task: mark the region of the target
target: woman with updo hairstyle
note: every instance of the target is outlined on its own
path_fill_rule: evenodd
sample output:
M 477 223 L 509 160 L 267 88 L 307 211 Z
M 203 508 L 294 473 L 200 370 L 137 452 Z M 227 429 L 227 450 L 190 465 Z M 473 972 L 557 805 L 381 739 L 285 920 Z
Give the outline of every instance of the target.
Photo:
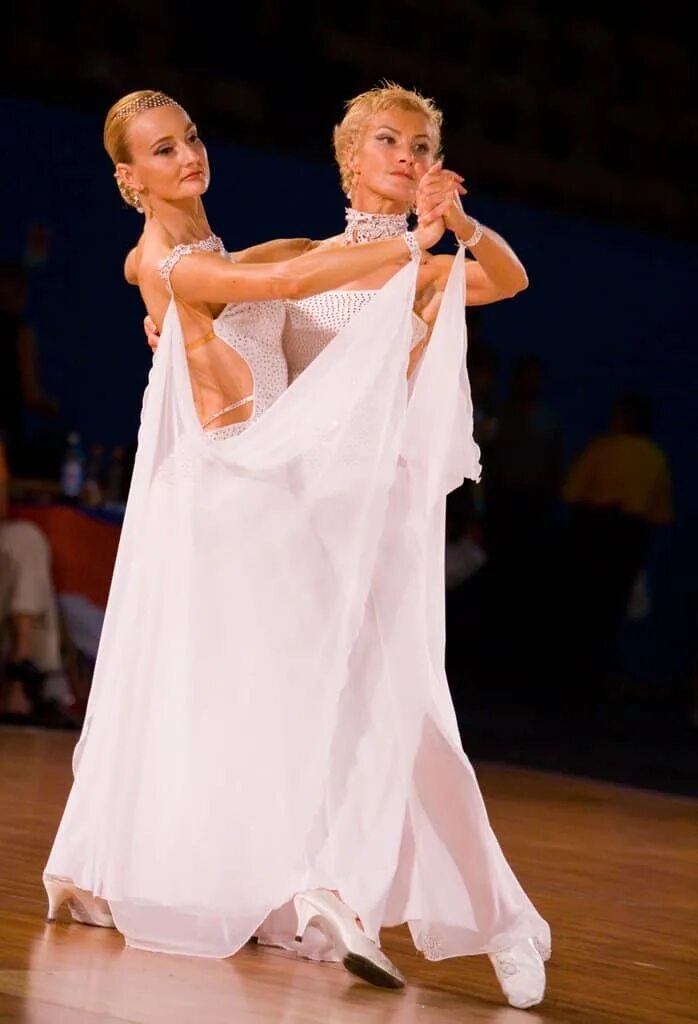
M 129 945 L 154 951 L 219 957 L 231 955 L 252 937 L 312 960 L 336 960 L 371 984 L 400 989 L 405 978 L 380 948 L 381 928 L 407 921 L 415 944 L 429 959 L 488 952 L 511 1003 L 526 1007 L 542 999 L 549 932 L 511 872 L 492 833 L 471 766 L 463 753 L 442 665 L 439 548 L 444 495 L 477 461 L 467 436 L 468 396 L 463 376 L 465 276 L 456 257 L 430 257 L 448 216 L 456 224 L 458 179 L 434 164 L 439 142 L 424 113 L 392 103 L 371 115 L 341 157 L 351 174 L 352 206 L 361 215 L 342 236 L 318 245 L 303 239 L 277 240 L 231 255 L 208 225 L 201 197 L 208 187 L 209 161 L 195 127 L 179 105 L 159 92 L 126 96 L 109 114 L 104 134 L 123 198 L 145 216 L 144 232 L 126 267 L 160 333 L 142 412 L 137 457 L 85 724 L 74 757 L 74 782 L 45 872 L 50 919 L 66 901 L 75 920 L 119 928 Z M 432 309 L 428 340 L 415 359 L 415 301 Z M 289 383 L 288 345 L 294 334 L 308 357 Z M 508 261 L 489 237 L 483 250 L 489 275 Z M 408 232 L 406 210 L 416 204 L 420 225 Z

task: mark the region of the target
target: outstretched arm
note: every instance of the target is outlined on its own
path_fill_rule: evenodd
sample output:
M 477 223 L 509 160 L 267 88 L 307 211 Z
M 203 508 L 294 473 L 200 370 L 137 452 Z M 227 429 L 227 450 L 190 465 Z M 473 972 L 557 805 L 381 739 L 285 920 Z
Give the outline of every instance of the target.
M 310 251 L 294 259 L 271 263 L 231 263 L 211 254 L 196 251 L 184 257 L 173 270 L 171 279 L 175 293 L 187 302 L 215 304 L 242 301 L 263 301 L 271 299 L 301 298 L 335 288 L 365 276 L 386 265 L 398 269 L 410 261 L 410 251 L 403 237 L 356 245 Z M 442 207 L 437 206 L 412 235 L 419 248 L 424 251 L 437 242 L 443 232 Z
M 283 261 L 294 258 L 312 250 L 317 247 L 318 243 L 308 238 L 292 238 L 288 239 L 276 239 L 254 245 L 235 253 L 231 254 L 235 262 L 256 263 L 271 263 Z
M 276 239 L 254 245 L 234 253 L 230 254 L 233 261 L 240 263 L 270 263 L 279 262 L 294 258 L 314 249 L 319 243 L 307 238 L 291 238 L 289 239 Z M 124 275 L 127 283 L 137 286 L 141 251 L 140 244 L 129 251 L 124 266 Z
M 272 263 L 289 259 L 293 259 L 308 252 L 328 247 L 327 240 L 320 242 L 305 238 L 295 239 L 277 239 L 255 245 L 231 254 L 233 261 L 237 263 Z M 150 316 L 146 315 L 144 322 L 144 328 L 149 345 L 154 352 L 157 348 L 159 337 L 158 328 Z M 136 249 L 129 256 L 133 255 L 135 262 Z M 137 280 L 128 282 L 137 284 Z

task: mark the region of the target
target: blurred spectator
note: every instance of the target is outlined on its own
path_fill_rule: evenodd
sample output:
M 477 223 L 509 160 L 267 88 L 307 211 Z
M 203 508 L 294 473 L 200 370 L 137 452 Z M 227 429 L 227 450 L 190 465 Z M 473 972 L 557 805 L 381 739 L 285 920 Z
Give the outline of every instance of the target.
M 468 357 L 468 368 L 473 406 L 474 438 L 480 448 L 484 459 L 486 459 L 488 447 L 495 438 L 498 424 L 499 403 L 497 393 L 497 377 L 500 363 L 499 354 L 486 343 L 469 344 Z
M 23 473 L 26 458 L 25 443 L 25 411 L 32 410 L 52 414 L 58 411 L 57 403 L 45 395 L 40 382 L 36 341 L 34 331 L 24 318 L 28 292 L 27 272 L 20 263 L 0 262 L 0 436 L 4 437 L 7 459 L 13 474 Z
M 487 345 L 470 339 L 467 360 L 473 407 L 473 437 L 480 450 L 481 463 L 486 463 L 488 448 L 496 433 L 497 425 L 497 404 L 496 385 L 499 360 L 497 353 Z M 450 493 L 447 500 L 447 527 L 450 555 L 459 562 L 454 545 L 466 537 L 480 549 L 483 542 L 483 514 L 482 485 L 466 479 L 462 485 Z M 469 543 L 465 546 L 470 550 Z
M 522 558 L 528 561 L 536 558 L 559 493 L 563 466 L 562 431 L 557 417 L 543 401 L 545 378 L 545 364 L 538 356 L 530 355 L 520 358 L 514 365 L 509 399 L 502 408 L 497 418 L 496 429 L 487 449 L 484 475 L 488 550 L 491 555 L 518 563 Z
M 446 664 L 455 692 L 458 687 L 457 675 L 465 668 L 469 670 L 469 679 L 474 676 L 481 654 L 480 641 L 482 632 L 479 621 L 481 603 L 479 599 L 482 570 L 487 560 L 482 541 L 482 528 L 473 504 L 469 505 L 464 501 L 459 501 L 458 505 L 448 507 L 445 554 L 446 617 Z M 458 491 L 449 495 L 449 499 L 462 490 L 467 496 L 476 485 L 467 480 Z
M 540 358 L 531 355 L 520 358 L 513 367 L 509 397 L 499 408 L 491 405 L 490 435 L 483 449 L 484 542 L 487 559 L 480 582 L 481 619 L 478 628 L 483 655 L 481 661 L 490 683 L 506 689 L 512 699 L 530 700 L 530 681 L 538 682 L 541 640 L 541 614 L 547 600 L 548 581 L 549 533 L 556 512 L 562 471 L 562 433 L 558 419 L 543 401 L 545 366 Z
M 484 540 L 482 485 L 466 479 L 458 488 L 449 493 L 447 500 L 445 571 L 447 628 L 446 633 L 446 661 L 452 684 L 456 693 L 459 673 L 466 668 L 470 680 L 474 678 L 481 653 L 479 642 L 482 637 L 481 571 L 487 562 Z M 479 339 L 479 320 L 469 314 L 467 367 L 473 406 L 473 437 L 480 449 L 481 463 L 486 463 L 488 446 L 496 431 L 497 398 L 496 389 L 499 360 L 497 353 Z
M 60 619 L 51 576 L 51 551 L 43 534 L 33 523 L 9 519 L 9 477 L 3 446 L 0 442 L 0 718 L 7 722 L 61 726 L 73 724 L 56 702 L 47 700 L 45 685 L 49 677 L 62 675 Z
M 560 564 L 563 574 L 560 581 L 566 625 L 563 632 L 570 644 L 572 682 L 580 694 L 587 693 L 596 708 L 615 638 L 626 615 L 634 585 L 646 564 L 653 529 L 673 521 L 671 473 L 664 452 L 650 436 L 652 428 L 652 405 L 647 395 L 627 394 L 619 399 L 613 412 L 608 433 L 590 442 L 573 464 L 563 487 L 563 498 L 571 513 Z
M 446 528 L 445 584 L 448 592 L 456 589 L 476 574 L 487 561 L 482 542 L 482 529 L 473 506 L 468 507 L 464 502 L 448 516 Z M 469 480 L 462 486 L 473 485 Z

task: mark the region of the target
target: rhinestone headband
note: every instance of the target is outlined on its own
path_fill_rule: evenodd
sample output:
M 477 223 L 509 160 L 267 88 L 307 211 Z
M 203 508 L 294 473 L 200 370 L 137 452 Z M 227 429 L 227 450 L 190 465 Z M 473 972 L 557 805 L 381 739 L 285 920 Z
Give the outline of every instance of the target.
M 155 92 L 153 94 L 135 99 L 118 110 L 114 115 L 115 120 L 123 120 L 144 111 L 161 107 L 170 106 L 180 107 L 180 104 L 163 92 Z

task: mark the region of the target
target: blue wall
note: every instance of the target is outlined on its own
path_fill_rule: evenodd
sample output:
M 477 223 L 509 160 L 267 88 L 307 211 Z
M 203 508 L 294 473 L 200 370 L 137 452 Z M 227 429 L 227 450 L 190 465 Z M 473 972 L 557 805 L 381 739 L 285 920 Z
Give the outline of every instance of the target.
M 632 654 L 638 675 L 669 680 L 686 666 L 698 622 L 698 484 L 696 480 L 698 351 L 696 344 L 698 256 L 687 246 L 474 195 L 468 205 L 472 213 L 511 240 L 527 267 L 532 285 L 524 295 L 482 312 L 483 333 L 508 363 L 518 352 L 535 350 L 549 363 L 549 402 L 563 418 L 569 455 L 604 426 L 616 393 L 631 387 L 651 393 L 657 404 L 657 438 L 668 453 L 675 479 L 677 522 L 659 539 L 653 565 L 656 611 L 649 623 L 634 628 Z M 6 137 L 2 187 L 4 219 L 0 257 L 21 258 L 29 225 L 41 224 L 52 232 L 49 259 L 33 271 L 30 315 L 38 333 L 45 390 L 61 397 L 65 429 L 79 428 L 86 440 L 129 443 L 135 436 L 142 392 L 150 361 L 142 330 L 143 311 L 137 292 L 122 280 L 123 258 L 140 233 L 141 217 L 122 205 L 113 180 L 111 164 L 101 145 L 102 118 L 26 101 L 2 99 L 0 105 Z M 321 165 L 207 140 L 214 175 L 206 204 L 212 226 L 231 249 L 268 238 L 299 235 L 323 238 L 342 227 L 344 201 L 329 154 L 329 129 L 327 164 Z

